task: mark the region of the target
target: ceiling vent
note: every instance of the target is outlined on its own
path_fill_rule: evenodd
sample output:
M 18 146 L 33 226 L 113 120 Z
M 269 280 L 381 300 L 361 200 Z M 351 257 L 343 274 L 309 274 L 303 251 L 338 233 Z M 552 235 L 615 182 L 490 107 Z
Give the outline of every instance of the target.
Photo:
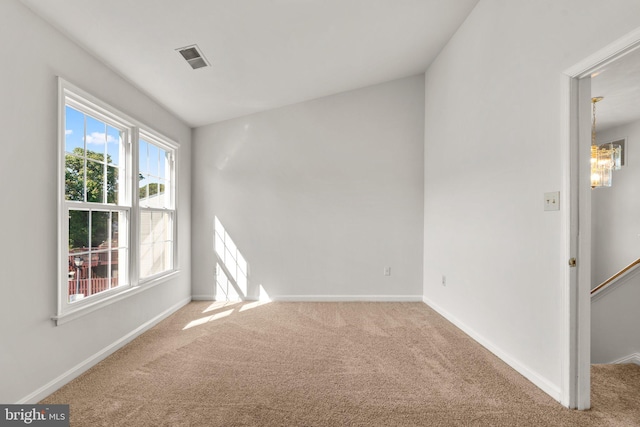
M 192 45 L 182 48 L 176 49 L 193 69 L 203 68 L 209 66 L 209 64 L 197 45 Z

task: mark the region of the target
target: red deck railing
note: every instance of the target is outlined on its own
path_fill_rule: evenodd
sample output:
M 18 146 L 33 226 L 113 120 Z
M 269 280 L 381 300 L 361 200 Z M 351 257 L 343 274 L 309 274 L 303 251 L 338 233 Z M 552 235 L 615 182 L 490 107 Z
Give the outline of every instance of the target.
M 118 277 L 109 279 L 107 278 L 97 278 L 76 280 L 75 278 L 70 278 L 68 282 L 69 286 L 69 295 L 82 294 L 86 297 L 118 286 Z

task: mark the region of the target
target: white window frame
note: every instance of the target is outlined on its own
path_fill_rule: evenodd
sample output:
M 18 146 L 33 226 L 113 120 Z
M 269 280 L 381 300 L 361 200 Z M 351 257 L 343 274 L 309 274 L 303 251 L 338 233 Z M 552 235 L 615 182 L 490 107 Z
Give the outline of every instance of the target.
M 166 151 L 169 155 L 170 170 L 168 174 L 169 184 L 168 195 L 169 193 L 169 207 L 145 207 L 140 205 L 139 196 L 138 185 L 135 185 L 137 205 L 138 235 L 138 239 L 141 239 L 139 223 L 142 211 L 149 212 L 169 213 L 172 217 L 171 226 L 171 233 L 173 246 L 172 251 L 172 268 L 146 277 L 140 277 L 140 271 L 136 271 L 136 276 L 139 277 L 140 283 L 146 283 L 151 282 L 175 270 L 178 262 L 176 241 L 177 233 L 176 187 L 176 174 L 178 146 L 176 143 L 148 129 L 144 128 L 139 130 L 137 141 L 138 142 L 142 139 Z M 136 144 L 136 177 L 139 173 L 139 145 Z M 138 250 L 136 267 L 142 264 L 141 255 Z M 136 248 L 139 250 L 141 246 L 139 243 Z
M 177 228 L 176 190 L 177 164 L 179 144 L 164 136 L 65 80 L 59 77 L 58 82 L 58 247 L 57 313 L 52 318 L 58 326 L 163 282 L 178 273 Z M 119 176 L 123 203 L 115 205 L 108 204 L 66 201 L 65 194 L 66 107 L 68 106 L 94 117 L 112 126 L 124 131 L 125 156 L 119 159 L 125 168 L 125 176 Z M 68 218 L 70 206 L 81 209 L 105 210 L 125 212 L 128 219 L 128 234 L 126 238 L 128 249 L 123 282 L 116 287 L 73 302 L 69 302 L 68 245 L 69 222 Z M 139 169 L 138 164 L 138 142 L 141 134 L 157 141 L 172 152 L 173 163 L 170 177 L 173 219 L 173 268 L 140 281 L 138 271 L 140 240 L 139 226 L 140 214 L 138 184 Z

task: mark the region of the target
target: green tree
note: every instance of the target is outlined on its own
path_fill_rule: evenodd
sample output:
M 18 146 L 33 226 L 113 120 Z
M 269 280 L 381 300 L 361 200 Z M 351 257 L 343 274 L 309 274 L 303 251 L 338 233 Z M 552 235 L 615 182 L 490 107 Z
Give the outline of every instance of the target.
M 148 196 L 146 190 L 147 186 L 140 187 L 139 194 L 140 199 L 143 199 L 158 194 L 163 194 L 165 190 L 165 184 L 152 183 L 148 183 Z M 141 177 L 141 180 L 145 178 Z
M 106 203 L 117 203 L 118 168 L 105 165 L 111 162 L 111 158 L 107 155 L 105 164 L 105 154 L 86 150 L 86 165 L 83 148 L 75 148 L 72 154 L 65 154 L 65 196 L 67 200 L 76 201 L 85 201 L 85 192 L 87 202 L 104 203 L 104 197 L 106 191 Z M 71 210 L 69 214 L 69 250 L 86 247 L 89 243 L 89 211 Z M 93 211 L 91 221 L 91 245 L 96 247 L 108 239 L 109 223 L 109 212 Z
M 105 154 L 87 150 L 86 153 L 86 187 L 85 184 L 85 161 L 83 148 L 74 148 L 73 154 L 66 154 L 65 159 L 66 170 L 65 173 L 65 192 L 67 200 L 80 201 L 84 201 L 84 192 L 86 189 L 86 201 L 91 202 L 104 203 L 104 194 L 106 189 L 107 199 L 107 203 L 117 203 L 117 186 L 118 176 L 116 167 L 106 166 L 107 171 L 105 180 Z M 108 154 L 106 157 L 107 164 L 111 162 L 111 158 Z

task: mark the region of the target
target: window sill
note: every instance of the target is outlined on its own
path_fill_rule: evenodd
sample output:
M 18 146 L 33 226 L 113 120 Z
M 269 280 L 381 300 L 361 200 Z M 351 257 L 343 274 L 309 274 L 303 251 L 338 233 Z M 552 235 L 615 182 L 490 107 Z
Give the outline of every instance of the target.
M 92 302 L 70 310 L 52 317 L 51 319 L 59 326 L 82 317 L 90 313 L 147 290 L 178 276 L 180 272 L 178 269 L 171 272 L 144 282 L 142 284 L 96 300 Z

